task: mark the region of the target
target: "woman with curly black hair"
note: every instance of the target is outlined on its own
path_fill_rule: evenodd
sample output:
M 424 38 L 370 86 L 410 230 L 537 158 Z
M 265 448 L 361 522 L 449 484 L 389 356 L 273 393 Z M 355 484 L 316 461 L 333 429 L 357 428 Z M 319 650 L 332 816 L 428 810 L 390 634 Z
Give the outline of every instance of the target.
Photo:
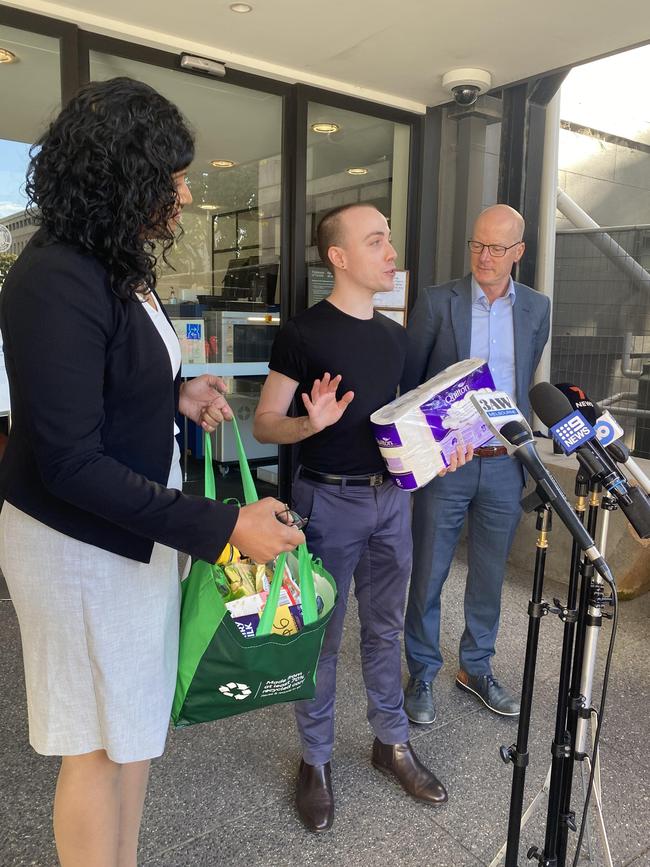
M 304 540 L 301 532 L 275 520 L 283 505 L 271 497 L 241 509 L 182 493 L 174 414 L 179 410 L 209 432 L 231 415 L 220 378 L 206 375 L 180 385 L 180 347 L 155 290 L 157 263 L 177 237 L 182 207 L 192 201 L 184 174 L 194 155 L 193 139 L 176 107 L 145 84 L 121 78 L 86 86 L 55 119 L 32 156 L 27 188 L 41 227 L 6 278 L 0 298 L 0 318 L 10 389 L 13 425 L 0 472 L 0 561 L 18 617 L 23 647 L 31 744 L 38 753 L 62 756 L 54 805 L 55 840 L 62 867 L 129 867 L 136 864 L 137 841 L 150 760 L 163 752 L 175 683 L 178 640 L 179 588 L 176 550 L 214 562 L 228 540 L 262 563 Z

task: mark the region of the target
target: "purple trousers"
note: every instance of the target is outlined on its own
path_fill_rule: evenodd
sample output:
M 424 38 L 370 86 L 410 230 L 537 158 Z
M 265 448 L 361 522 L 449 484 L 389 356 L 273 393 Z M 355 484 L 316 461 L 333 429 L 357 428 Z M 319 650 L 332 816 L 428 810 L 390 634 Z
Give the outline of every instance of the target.
M 292 505 L 299 514 L 311 518 L 305 532 L 310 552 L 321 559 L 337 584 L 339 597 L 325 635 L 316 678 L 316 694 L 314 700 L 298 702 L 294 705 L 305 763 L 322 764 L 330 760 L 334 744 L 334 715 L 337 661 L 350 586 L 353 576 L 359 612 L 361 638 L 360 645 L 362 669 L 367 696 L 367 718 L 376 736 L 386 745 L 408 741 L 408 721 L 403 709 L 400 638 L 402 634 L 406 590 L 411 569 L 410 496 L 388 481 L 377 488 L 323 484 L 295 476 Z

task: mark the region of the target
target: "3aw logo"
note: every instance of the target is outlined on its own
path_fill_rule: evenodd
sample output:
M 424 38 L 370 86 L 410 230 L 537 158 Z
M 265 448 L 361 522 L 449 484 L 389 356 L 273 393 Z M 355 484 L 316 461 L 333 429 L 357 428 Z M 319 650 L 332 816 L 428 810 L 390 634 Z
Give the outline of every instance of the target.
M 225 696 L 230 697 L 236 700 L 243 700 L 251 695 L 251 690 L 247 684 L 243 683 L 230 682 L 225 685 L 218 686 L 219 691 Z
M 518 409 L 508 394 L 504 392 L 494 392 L 486 394 L 477 394 L 472 397 L 472 403 L 478 408 L 481 415 L 486 416 L 490 419 L 499 419 L 503 425 L 508 417 L 518 417 L 520 414 Z
M 579 411 L 575 412 L 561 420 L 549 429 L 550 434 L 558 443 L 566 454 L 571 454 L 585 442 L 594 438 L 596 434 L 594 428 L 590 425 Z

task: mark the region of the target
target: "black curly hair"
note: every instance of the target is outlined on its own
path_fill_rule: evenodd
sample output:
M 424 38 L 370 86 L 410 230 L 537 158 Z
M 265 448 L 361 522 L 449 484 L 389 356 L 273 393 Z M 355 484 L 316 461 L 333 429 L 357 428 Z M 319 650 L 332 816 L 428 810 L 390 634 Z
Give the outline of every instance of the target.
M 170 222 L 177 208 L 177 196 L 172 176 L 188 167 L 194 156 L 193 136 L 178 109 L 150 86 L 125 76 L 106 81 L 89 83 L 66 105 L 31 151 L 26 188 L 31 212 L 50 238 L 77 246 L 97 257 L 107 267 L 113 292 L 123 299 L 134 298 L 136 292 L 149 292 L 156 284 L 157 248 L 164 262 L 175 237 Z

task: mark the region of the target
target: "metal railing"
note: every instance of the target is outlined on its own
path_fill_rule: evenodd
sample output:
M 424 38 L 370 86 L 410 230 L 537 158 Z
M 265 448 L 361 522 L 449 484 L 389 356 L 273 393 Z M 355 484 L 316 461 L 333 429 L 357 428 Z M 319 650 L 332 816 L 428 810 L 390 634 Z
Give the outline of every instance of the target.
M 581 387 L 591 399 L 608 408 L 625 430 L 625 441 L 637 457 L 650 457 L 650 279 L 650 225 L 560 230 L 556 238 L 554 304 L 552 329 L 551 378 L 553 382 L 571 382 Z

